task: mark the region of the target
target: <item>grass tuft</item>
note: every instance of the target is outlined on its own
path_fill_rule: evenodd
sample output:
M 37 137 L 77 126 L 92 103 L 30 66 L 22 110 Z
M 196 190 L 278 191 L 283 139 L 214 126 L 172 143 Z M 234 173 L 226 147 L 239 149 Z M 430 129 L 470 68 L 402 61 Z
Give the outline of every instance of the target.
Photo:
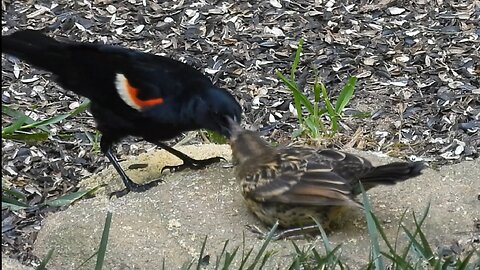
M 88 109 L 90 105 L 90 101 L 88 100 L 84 102 L 77 108 L 66 114 L 56 115 L 46 119 L 37 121 L 34 120 L 22 112 L 13 109 L 6 105 L 2 105 L 2 113 L 14 118 L 13 123 L 6 127 L 2 128 L 2 139 L 6 139 L 24 141 L 42 141 L 48 139 L 50 132 L 46 126 L 57 123 L 65 119 L 76 115 Z
M 343 114 L 343 111 L 353 97 L 355 85 L 357 81 L 357 77 L 350 77 L 340 92 L 338 98 L 334 104 L 330 98 L 324 84 L 319 80 L 318 76 L 315 76 L 315 81 L 312 89 L 314 98 L 312 102 L 302 91 L 299 87 L 295 79 L 295 74 L 299 65 L 301 53 L 303 48 L 304 40 L 300 39 L 290 71 L 290 75 L 288 78 L 277 69 L 275 72 L 277 76 L 287 87 L 292 93 L 294 106 L 296 111 L 298 121 L 300 125 L 299 130 L 294 132 L 294 136 L 306 135 L 312 139 L 316 139 L 325 136 L 333 137 L 338 132 L 339 127 L 338 124 Z M 323 101 L 324 107 L 321 107 Z

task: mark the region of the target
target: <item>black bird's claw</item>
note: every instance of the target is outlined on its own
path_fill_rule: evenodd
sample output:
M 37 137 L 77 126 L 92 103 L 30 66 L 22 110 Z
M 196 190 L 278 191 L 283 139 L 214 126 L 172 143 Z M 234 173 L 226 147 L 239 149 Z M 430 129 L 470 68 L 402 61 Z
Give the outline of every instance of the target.
M 189 169 L 195 170 L 202 169 L 209 165 L 222 161 L 226 161 L 226 159 L 222 157 L 213 157 L 208 159 L 198 160 L 193 159 L 189 160 L 184 160 L 182 165 L 168 166 L 163 167 L 161 172 L 162 174 L 164 170 L 168 170 L 171 172 L 176 172 L 181 171 L 188 168 Z
M 117 191 L 115 191 L 109 194 L 109 199 L 111 199 L 114 195 L 118 198 L 122 197 L 129 193 L 130 192 L 144 192 L 156 186 L 160 183 L 164 181 L 160 179 L 159 179 L 143 184 L 139 184 L 132 182 L 125 188 Z

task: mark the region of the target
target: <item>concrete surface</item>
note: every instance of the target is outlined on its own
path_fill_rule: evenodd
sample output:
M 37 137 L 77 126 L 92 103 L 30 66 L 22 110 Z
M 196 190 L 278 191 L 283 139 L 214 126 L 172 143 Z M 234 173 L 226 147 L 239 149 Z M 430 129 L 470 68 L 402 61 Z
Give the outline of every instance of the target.
M 246 209 L 231 168 L 223 168 L 229 163 L 223 162 L 200 171 L 185 171 L 160 175 L 160 169 L 166 164 L 179 164 L 178 160 L 163 151 L 155 151 L 131 159 L 123 164 L 124 168 L 133 163 L 149 163 L 148 168 L 126 171 L 134 179 L 154 179 L 162 176 L 165 182 L 144 193 L 131 193 L 121 198 L 108 200 L 104 194 L 122 187 L 121 181 L 111 166 L 96 176 L 83 182 L 84 186 L 94 186 L 100 183 L 108 183 L 108 187 L 95 198 L 80 201 L 66 210 L 48 216 L 34 246 L 34 252 L 41 257 L 51 248 L 56 248 L 48 269 L 73 269 L 94 253 L 99 244 L 107 211 L 114 212 L 104 269 L 160 269 L 164 259 L 167 269 L 176 269 L 198 255 L 203 239 L 207 235 L 208 239 L 205 253 L 211 256 L 207 269 L 213 269 L 217 258 L 226 240 L 230 241 L 227 250 L 232 251 L 237 246 L 241 246 L 245 236 L 246 248 L 260 248 L 262 241 L 246 229 L 246 225 L 254 224 L 264 228 Z M 474 219 L 480 218 L 480 161 L 476 160 L 443 167 L 438 171 L 427 169 L 422 176 L 392 187 L 382 187 L 373 189 L 369 192 L 371 204 L 391 241 L 395 238 L 399 220 L 403 212 L 408 209 L 406 224 L 411 224 L 413 211 L 421 215 L 430 200 L 431 206 L 429 216 L 424 226 L 424 231 L 433 243 L 443 245 L 458 241 L 463 245 L 475 237 L 479 237 L 479 231 L 474 228 Z M 353 210 L 343 228 L 330 234 L 329 238 L 333 245 L 342 244 L 341 253 L 347 263 L 354 269 L 366 263 L 368 258 L 369 244 L 365 221 L 360 210 Z M 272 262 L 264 269 L 287 268 L 293 249 L 291 241 L 280 240 L 270 244 L 269 250 L 277 251 Z M 228 145 L 183 146 L 178 149 L 198 159 L 218 155 L 230 158 L 230 150 Z M 299 246 L 314 245 L 322 251 L 321 239 L 309 240 L 301 239 L 295 241 Z M 395 160 L 362 153 L 376 164 L 382 164 Z M 92 260 L 80 269 L 93 269 L 96 261 Z

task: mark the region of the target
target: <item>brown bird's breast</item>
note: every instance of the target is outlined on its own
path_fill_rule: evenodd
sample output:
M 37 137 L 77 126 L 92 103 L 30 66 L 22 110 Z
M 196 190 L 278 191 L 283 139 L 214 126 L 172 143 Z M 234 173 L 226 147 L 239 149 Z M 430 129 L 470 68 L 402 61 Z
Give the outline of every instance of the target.
M 316 219 L 322 226 L 325 230 L 329 230 L 338 225 L 341 215 L 346 209 L 349 206 L 337 206 L 333 205 L 319 206 L 299 206 L 277 203 L 262 203 L 246 198 L 245 197 L 246 205 L 262 222 L 272 227 L 278 219 L 279 227 L 286 229 L 291 228 L 297 228 L 316 224 L 312 217 Z

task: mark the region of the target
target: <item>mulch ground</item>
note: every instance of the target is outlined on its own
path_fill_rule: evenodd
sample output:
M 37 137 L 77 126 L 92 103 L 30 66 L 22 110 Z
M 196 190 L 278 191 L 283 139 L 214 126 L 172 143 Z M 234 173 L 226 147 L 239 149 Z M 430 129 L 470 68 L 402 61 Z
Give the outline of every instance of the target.
M 326 0 L 306 1 L 247 1 L 239 0 L 217 1 L 150 1 L 142 0 L 114 1 L 110 0 L 74 1 L 2 1 L 2 35 L 24 28 L 43 29 L 51 36 L 78 41 L 105 42 L 168 56 L 192 65 L 211 77 L 215 84 L 230 90 L 243 106 L 245 126 L 262 130 L 270 140 L 285 143 L 292 140 L 291 135 L 298 127 L 290 92 L 275 75 L 276 69 L 288 74 L 299 39 L 304 37 L 305 43 L 297 76 L 300 87 L 310 96 L 316 74 L 326 86 L 333 101 L 350 75 L 359 77 L 354 97 L 346 110 L 337 139 L 329 142 L 336 147 L 350 146 L 364 150 L 376 151 L 411 160 L 426 159 L 432 167 L 478 158 L 480 141 L 480 4 L 475 1 L 381 1 Z M 48 141 L 26 142 L 2 139 L 2 186 L 24 192 L 31 206 L 75 190 L 79 180 L 107 167 L 107 160 L 99 153 L 93 118 L 86 112 L 48 127 L 50 134 Z M 79 106 L 83 99 L 58 87 L 46 72 L 32 68 L 17 59 L 2 55 L 2 105 L 25 113 L 34 119 L 43 119 L 69 112 Z M 46 214 L 57 209 L 38 207 L 30 210 L 12 211 L 2 209 L 2 252 L 27 264 L 35 264 L 39 260 L 32 255 L 32 244 Z M 117 152 L 123 158 L 150 150 L 152 146 L 130 137 L 118 145 Z M 12 123 L 12 118 L 2 112 L 2 128 Z M 190 143 L 203 142 L 206 136 L 196 136 Z

